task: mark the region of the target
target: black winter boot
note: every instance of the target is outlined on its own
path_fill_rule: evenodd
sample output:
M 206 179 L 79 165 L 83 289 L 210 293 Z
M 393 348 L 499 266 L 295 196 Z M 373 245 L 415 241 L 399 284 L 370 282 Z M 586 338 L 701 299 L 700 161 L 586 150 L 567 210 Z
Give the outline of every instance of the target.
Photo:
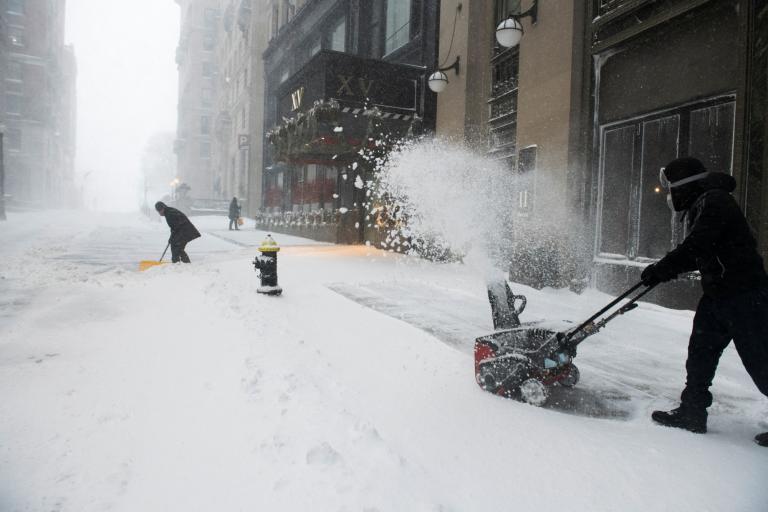
M 654 411 L 651 418 L 656 422 L 665 426 L 684 429 L 696 433 L 706 433 L 707 427 L 706 428 L 708 414 L 706 409 L 695 409 L 681 406 L 668 412 L 664 411 Z
M 759 434 L 755 437 L 755 442 L 759 445 L 764 447 L 768 447 L 768 432 L 763 432 L 765 433 Z

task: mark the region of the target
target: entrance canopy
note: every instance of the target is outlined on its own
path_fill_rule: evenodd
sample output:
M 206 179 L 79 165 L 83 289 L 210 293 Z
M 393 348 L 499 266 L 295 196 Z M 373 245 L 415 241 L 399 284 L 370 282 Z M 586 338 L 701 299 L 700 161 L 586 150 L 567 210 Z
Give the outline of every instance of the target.
M 274 160 L 295 163 L 341 164 L 353 160 L 360 149 L 367 147 L 381 134 L 404 136 L 419 122 L 424 90 L 424 69 L 420 67 L 362 58 L 340 52 L 322 51 L 277 90 L 278 118 L 283 120 L 266 135 L 272 148 Z

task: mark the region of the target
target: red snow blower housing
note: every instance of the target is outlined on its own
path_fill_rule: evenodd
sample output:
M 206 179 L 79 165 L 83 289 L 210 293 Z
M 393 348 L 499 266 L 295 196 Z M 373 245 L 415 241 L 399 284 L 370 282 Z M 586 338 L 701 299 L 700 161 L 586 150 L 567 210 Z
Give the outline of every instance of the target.
M 597 319 L 641 287 L 642 283 L 635 285 L 575 328 L 560 332 L 533 325 L 522 326 L 517 318 L 524 308 L 525 300 L 520 308 L 514 306 L 515 301 L 525 297 L 513 295 L 508 285 L 504 282 L 505 292 L 500 297 L 498 284 L 488 286 L 495 328 L 502 328 L 491 334 L 477 338 L 474 346 L 476 382 L 485 390 L 505 397 L 518 399 L 539 406 L 544 405 L 548 396 L 548 387 L 557 384 L 568 387 L 575 386 L 579 379 L 579 370 L 573 363 L 577 346 L 588 337 L 596 333 L 613 319 L 637 307 L 637 301 L 653 288 L 648 287 L 638 293 L 626 303 L 605 318 Z

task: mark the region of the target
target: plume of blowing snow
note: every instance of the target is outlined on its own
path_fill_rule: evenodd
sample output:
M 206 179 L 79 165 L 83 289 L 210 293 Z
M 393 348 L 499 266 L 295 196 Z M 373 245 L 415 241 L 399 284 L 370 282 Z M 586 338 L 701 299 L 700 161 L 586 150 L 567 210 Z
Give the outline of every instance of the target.
M 487 272 L 499 263 L 511 231 L 512 179 L 510 172 L 500 164 L 454 143 L 439 138 L 405 144 L 393 151 L 378 171 L 373 212 L 385 205 L 389 212 L 394 212 L 403 223 L 393 224 L 386 243 L 391 247 L 402 244 L 410 251 L 420 252 L 419 244 L 442 248 L 459 257 L 467 264 Z

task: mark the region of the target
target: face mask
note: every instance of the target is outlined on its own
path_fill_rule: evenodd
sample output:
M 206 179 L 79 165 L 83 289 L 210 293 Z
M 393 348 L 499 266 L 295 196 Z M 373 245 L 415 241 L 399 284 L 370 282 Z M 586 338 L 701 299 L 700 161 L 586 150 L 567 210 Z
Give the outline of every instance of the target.
M 668 191 L 667 196 L 667 206 L 673 211 L 682 211 L 683 205 L 681 204 L 676 207 L 673 197 L 673 193 L 677 190 L 676 195 L 678 202 L 686 200 L 684 198 L 685 194 L 684 189 L 679 189 L 679 187 L 686 185 L 690 183 L 704 179 L 708 177 L 710 173 L 708 172 L 699 173 L 674 182 L 669 181 L 665 173 L 665 168 L 661 167 L 659 174 L 659 180 L 662 187 Z

